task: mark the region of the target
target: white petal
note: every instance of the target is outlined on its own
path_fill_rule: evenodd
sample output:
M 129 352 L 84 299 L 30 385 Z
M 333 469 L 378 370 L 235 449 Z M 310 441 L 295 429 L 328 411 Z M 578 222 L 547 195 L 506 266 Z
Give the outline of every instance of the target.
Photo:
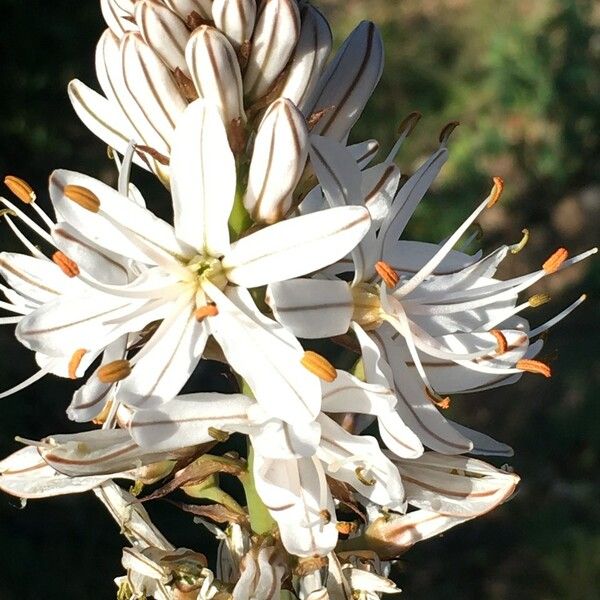
M 155 406 L 171 399 L 181 390 L 193 372 L 198 363 L 208 335 L 206 323 L 197 321 L 191 301 L 182 309 L 176 308 L 178 315 L 170 315 L 159 328 L 151 339 L 135 358 L 135 364 L 130 375 L 120 385 L 118 395 L 120 401 L 130 406 L 143 407 Z M 168 320 L 168 328 L 163 329 Z
M 308 132 L 305 119 L 292 102 L 282 97 L 270 105 L 262 120 L 256 135 L 248 179 L 248 185 L 244 199 L 244 205 L 254 221 L 264 223 L 274 223 L 282 219 L 287 213 L 292 203 L 292 194 L 304 171 L 308 152 Z
M 409 503 L 417 507 L 442 514 L 463 517 L 472 517 L 484 514 L 507 500 L 513 493 L 520 479 L 517 475 L 499 470 L 488 464 L 472 458 L 446 456 L 428 452 L 418 459 L 410 461 L 396 461 L 404 483 Z
M 146 410 L 135 411 L 129 428 L 132 437 L 139 445 L 153 451 L 175 450 L 204 443 L 215 439 L 209 433 L 210 428 L 232 431 L 248 422 L 246 414 L 249 407 L 253 404 L 251 400 L 239 394 L 201 393 L 180 396 L 169 401 L 159 408 Z
M 287 281 L 270 284 L 267 289 L 265 300 L 271 308 L 276 319 L 285 327 L 298 337 L 311 339 L 326 338 L 347 333 L 354 309 L 352 295 L 347 282 L 336 280 L 294 279 Z
M 109 251 L 150 264 L 155 264 L 155 261 L 140 249 L 140 245 L 129 239 L 135 235 L 143 241 L 154 246 L 171 255 L 182 257 L 193 256 L 193 250 L 184 243 L 178 241 L 171 226 L 164 221 L 154 216 L 150 211 L 127 200 L 115 190 L 100 181 L 82 174 L 57 169 L 50 177 L 50 195 L 58 218 L 67 222 L 84 236 L 99 246 Z M 64 194 L 65 185 L 76 185 L 86 188 L 97 196 L 101 205 L 101 213 L 93 213 L 82 208 L 67 198 Z M 126 235 L 102 214 L 107 215 L 119 225 L 130 230 L 132 235 Z
M 233 120 L 241 118 L 245 123 L 245 115 L 243 105 L 243 87 L 239 63 L 234 49 L 223 33 L 212 27 L 203 25 L 194 31 L 186 47 L 186 60 L 199 97 L 217 108 L 225 125 L 228 129 Z
M 259 403 L 267 414 L 292 424 L 312 421 L 319 411 L 321 394 L 319 380 L 301 365 L 303 350 L 298 341 L 280 325 L 263 316 L 253 304 L 249 293 L 241 288 L 228 288 L 226 296 L 213 287 L 205 291 L 217 305 L 220 314 L 210 318 L 210 330 L 217 340 L 230 364 L 247 382 Z
M 317 88 L 315 99 L 310 104 L 312 112 L 328 110 L 313 129 L 313 133 L 332 137 L 339 141 L 345 141 L 350 130 L 357 121 L 381 76 L 383 65 L 383 45 L 380 33 L 372 22 L 362 22 L 349 36 L 325 71 Z
M 335 507 L 328 489 L 322 490 L 321 483 L 325 480 L 321 467 L 308 458 L 296 460 L 266 460 L 256 454 L 254 462 L 254 472 L 257 491 L 278 524 L 282 542 L 288 552 L 298 556 L 325 555 L 335 547 L 338 537 L 336 528 Z M 332 518 L 327 524 L 324 520 L 322 513 L 325 509 Z
M 380 146 L 377 140 L 372 139 L 363 142 L 348 146 L 348 148 L 354 159 L 358 164 L 361 169 L 363 169 L 367 167 L 378 153 Z
M 370 218 L 367 210 L 362 207 L 355 206 L 333 208 L 319 213 L 302 216 L 275 224 L 239 240 L 232 246 L 231 251 L 222 261 L 230 281 L 246 287 L 255 287 L 304 275 L 333 263 L 344 256 L 357 245 L 370 227 Z
M 253 0 L 214 0 L 212 4 L 212 16 L 216 27 L 226 35 L 232 45 L 237 49 L 245 42 L 251 39 L 254 28 L 256 16 L 256 2 Z
M 127 12 L 122 9 L 115 0 L 100 0 L 100 5 L 104 19 L 114 35 L 120 38 L 128 31 L 135 30 L 136 26 L 126 18 L 128 16 Z
M 218 112 L 215 108 L 200 101 L 195 101 L 186 110 L 180 120 L 177 128 L 172 160 L 172 188 L 177 236 L 199 251 L 206 251 L 210 256 L 219 257 L 229 250 L 229 234 L 227 223 L 233 204 L 236 186 L 235 163 L 227 139 L 226 132 Z
M 445 454 L 461 454 L 472 450 L 472 443 L 456 431 L 442 415 L 426 394 L 424 387 L 410 371 L 404 363 L 397 346 L 392 340 L 383 337 L 377 332 L 370 332 L 379 347 L 383 357 L 393 370 L 394 378 L 394 387 L 398 401 L 397 410 L 403 421 L 413 432 L 417 434 L 422 443 L 432 449 Z
M 197 12 L 202 18 L 210 18 L 211 14 L 211 0 L 163 0 L 164 4 L 179 15 L 184 20 L 188 18 L 193 12 Z
M 26 499 L 44 498 L 68 494 L 85 492 L 90 490 L 106 481 L 111 475 L 72 478 L 57 472 L 42 459 L 36 447 L 29 446 L 19 450 L 0 462 L 0 490 L 11 495 Z
M 449 421 L 455 429 L 465 437 L 473 442 L 473 448 L 470 453 L 476 455 L 493 456 L 512 457 L 515 451 L 508 445 L 498 441 L 485 434 L 474 430 L 452 421 Z
M 303 6 L 300 11 L 301 19 L 300 36 L 292 57 L 280 97 L 289 98 L 300 110 L 304 112 L 305 104 L 310 98 L 321 75 L 331 51 L 332 43 L 332 32 L 326 19 L 320 11 L 309 4 Z
M 267 93 L 286 65 L 298 40 L 300 29 L 300 17 L 297 5 L 294 0 L 264 0 L 259 9 L 252 42 L 252 47 L 244 77 L 244 87 L 246 96 L 251 100 L 256 100 Z

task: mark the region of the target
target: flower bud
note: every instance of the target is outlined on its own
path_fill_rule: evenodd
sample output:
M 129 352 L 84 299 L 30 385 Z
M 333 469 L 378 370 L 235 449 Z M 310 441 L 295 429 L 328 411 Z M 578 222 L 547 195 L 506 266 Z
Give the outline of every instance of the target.
M 324 73 L 321 79 L 321 87 L 310 107 L 311 113 L 331 108 L 314 127 L 313 133 L 332 137 L 340 141 L 345 141 L 352 127 L 356 123 L 382 74 L 384 54 L 381 36 L 374 23 L 364 21 L 350 35 Z
M 238 118 L 245 120 L 242 95 L 242 82 L 240 70 L 235 51 L 225 36 L 215 28 L 208 26 L 201 26 L 194 33 L 186 46 L 186 58 L 189 69 L 200 98 L 204 99 L 217 107 L 224 123 L 228 127 L 232 121 Z
M 214 0 L 212 8 L 212 14 L 215 26 L 225 34 L 229 41 L 237 51 L 243 43 L 251 39 L 254 28 L 256 17 L 256 4 L 255 0 Z
M 138 34 L 128 33 L 121 42 L 121 55 L 124 84 L 129 93 L 121 99 L 124 110 L 135 129 L 140 135 L 144 144 L 152 148 L 162 155 L 169 156 L 177 117 L 182 113 L 187 105 L 169 69 L 148 46 Z
M 128 19 L 133 14 L 128 12 L 120 6 L 117 0 L 100 0 L 101 10 L 104 20 L 111 31 L 119 38 L 129 31 L 135 31 L 137 26 Z
M 257 133 L 249 174 L 248 186 L 244 200 L 244 205 L 255 221 L 265 223 L 275 223 L 284 217 L 291 205 L 293 192 L 304 170 L 308 151 L 308 132 L 305 119 L 292 102 L 286 99 L 279 99 L 270 106 L 263 119 Z
M 208 19 L 211 17 L 211 8 L 212 0 L 163 0 L 163 2 L 166 6 L 179 15 L 182 19 L 186 20 L 195 11 L 201 18 Z
M 279 76 L 288 62 L 298 40 L 300 29 L 300 20 L 299 11 L 295 0 L 264 0 L 261 5 L 252 41 L 252 46 L 244 78 L 244 85 L 246 96 L 251 100 L 255 100 L 263 96 L 268 92 Z
M 156 0 L 142 0 L 136 3 L 134 16 L 142 36 L 145 41 L 159 56 L 168 67 L 174 71 L 178 68 L 189 76 L 184 54 L 186 44 L 189 38 L 189 32 L 183 20 L 172 11 Z
M 301 11 L 302 22 L 299 40 L 294 52 L 283 88 L 280 95 L 291 100 L 303 111 L 304 105 L 311 96 L 321 75 L 332 47 L 332 34 L 328 23 L 324 16 L 316 9 L 307 4 Z

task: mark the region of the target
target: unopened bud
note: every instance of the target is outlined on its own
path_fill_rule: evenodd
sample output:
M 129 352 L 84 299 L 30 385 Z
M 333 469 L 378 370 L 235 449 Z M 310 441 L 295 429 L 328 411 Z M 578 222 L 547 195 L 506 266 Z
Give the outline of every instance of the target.
M 262 121 L 256 136 L 249 174 L 247 190 L 244 199 L 244 205 L 255 222 L 272 224 L 282 219 L 291 206 L 293 193 L 303 173 L 308 153 L 308 131 L 304 117 L 290 101 L 282 98 L 274 102 L 269 108 Z
M 238 50 L 244 42 L 251 39 L 254 28 L 256 17 L 256 0 L 214 0 L 212 6 L 212 16 L 216 27 L 223 32 L 234 48 Z

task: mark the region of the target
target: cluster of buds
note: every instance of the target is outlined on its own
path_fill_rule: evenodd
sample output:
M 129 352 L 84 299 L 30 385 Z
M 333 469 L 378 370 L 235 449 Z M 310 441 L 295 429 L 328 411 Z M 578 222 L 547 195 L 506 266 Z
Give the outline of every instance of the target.
M 69 419 L 98 426 L 80 433 L 53 435 L 26 445 L 0 463 L 0 489 L 24 499 L 93 491 L 114 518 L 130 544 L 123 552 L 124 577 L 117 578 L 118 599 L 198 600 L 375 599 L 400 590 L 388 577 L 391 564 L 414 544 L 487 513 L 510 498 L 520 478 L 470 455 L 511 456 L 511 447 L 445 418 L 451 394 L 477 391 L 514 383 L 525 371 L 550 376 L 550 366 L 536 358 L 544 345 L 540 335 L 582 303 L 584 296 L 534 330 L 519 313 L 547 301 L 539 295 L 519 303 L 519 293 L 542 278 L 588 257 L 595 249 L 573 258 L 561 247 L 534 273 L 502 282 L 495 275 L 501 262 L 524 247 L 528 237 L 487 254 L 468 254 L 456 248 L 478 216 L 498 203 L 504 185 L 500 177 L 466 221 L 440 245 L 400 239 L 410 218 L 447 159 L 454 122 L 443 128 L 437 148 L 411 176 L 403 179 L 394 159 L 420 117 L 414 112 L 400 125 L 398 140 L 383 161 L 373 164 L 379 145 L 373 139 L 347 146 L 348 136 L 380 78 L 383 66 L 382 40 L 374 24 L 361 22 L 331 59 L 332 34 L 324 16 L 307 2 L 292 0 L 100 0 L 108 27 L 97 47 L 97 74 L 104 96 L 75 80 L 69 86 L 70 99 L 83 122 L 110 147 L 119 174 L 116 188 L 83 174 L 58 169 L 49 178 L 53 217 L 40 207 L 35 193 L 23 179 L 9 175 L 4 183 L 28 208 L 3 198 L 3 218 L 29 252 L 0 254 L 4 309 L 15 315 L 0 318 L 0 324 L 16 324 L 16 338 L 35 353 L 39 371 L 0 396 L 14 394 L 49 373 L 72 379 L 87 378 L 66 408 Z M 152 523 L 144 506 L 178 491 L 192 500 L 170 502 L 217 536 L 220 545 L 214 570 L 200 551 L 174 547 Z M 155 174 L 171 194 L 173 223 L 152 214 L 131 178 L 133 163 Z M 228 393 L 204 389 L 181 395 L 201 360 L 220 360 L 232 383 Z M 245 457 L 222 446 L 232 435 L 247 442 Z M 238 480 L 244 499 L 230 495 L 220 485 L 224 477 Z M 43 242 L 40 247 L 24 233 L 24 226 Z M 114 480 L 133 482 L 128 493 Z

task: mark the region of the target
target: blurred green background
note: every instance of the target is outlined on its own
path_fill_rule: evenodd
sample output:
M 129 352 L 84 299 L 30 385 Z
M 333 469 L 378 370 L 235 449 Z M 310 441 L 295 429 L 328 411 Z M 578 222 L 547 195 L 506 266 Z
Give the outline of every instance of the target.
M 600 4 L 591 0 L 324 0 L 318 3 L 331 18 L 338 43 L 361 18 L 373 19 L 383 30 L 387 54 L 385 75 L 355 134 L 356 140 L 375 136 L 388 148 L 403 116 L 416 109 L 425 116 L 398 159 L 407 174 L 435 147 L 439 130 L 450 120 L 462 121 L 451 142 L 451 159 L 412 223 L 407 237 L 435 240 L 446 237 L 489 189 L 491 175 L 502 175 L 506 184 L 504 202 L 480 220 L 485 233 L 479 244 L 485 249 L 520 239 L 523 226 L 531 229 L 529 247 L 502 267 L 504 277 L 534 270 L 560 244 L 576 254 L 598 243 L 600 212 Z M 551 331 L 544 353 L 556 372 L 550 381 L 531 375 L 515 386 L 476 396 L 455 397 L 451 411 L 459 420 L 513 445 L 517 455 L 509 462 L 523 478 L 517 497 L 493 513 L 416 547 L 399 562 L 394 574 L 407 599 L 489 599 L 592 600 L 600 598 L 600 418 L 598 406 L 600 363 L 598 356 L 600 264 L 592 260 L 542 282 L 532 291 L 552 294 L 553 302 L 527 315 L 537 324 L 586 291 L 590 298 L 574 315 Z M 95 86 L 92 51 L 103 26 L 97 2 L 3 0 L 0 42 L 3 87 L 0 93 L 0 173 L 24 176 L 36 189 L 43 205 L 48 172 L 63 166 L 108 178 L 113 174 L 103 146 L 76 120 L 66 96 L 66 83 L 75 76 Z M 0 497 L 0 600 L 35 599 L 114 598 L 113 577 L 120 575 L 121 540 L 116 528 L 91 493 L 86 495 L 29 503 L 25 509 L 6 496 Z M 0 456 L 18 448 L 12 437 L 17 434 L 32 438 L 74 429 L 63 413 L 74 385 L 50 378 L 2 402 Z M 32 356 L 14 341 L 10 326 L 1 329 L 2 390 L 25 378 L 34 368 Z M 203 550 L 204 534 L 183 515 L 157 502 L 150 512 L 178 544 Z M 2 249 L 22 250 L 1 225 Z

